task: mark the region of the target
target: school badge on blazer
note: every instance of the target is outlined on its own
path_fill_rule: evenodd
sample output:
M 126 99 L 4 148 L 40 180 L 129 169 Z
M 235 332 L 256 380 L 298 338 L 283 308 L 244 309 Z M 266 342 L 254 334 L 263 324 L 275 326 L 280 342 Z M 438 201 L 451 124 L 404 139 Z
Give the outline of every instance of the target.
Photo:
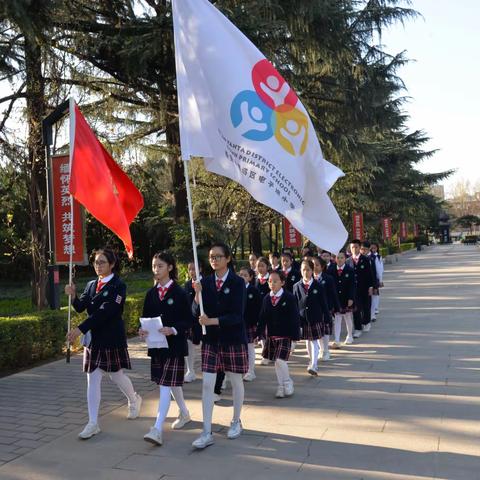
M 226 295 L 230 293 L 230 289 L 228 287 L 224 289 L 224 294 L 226 294 Z

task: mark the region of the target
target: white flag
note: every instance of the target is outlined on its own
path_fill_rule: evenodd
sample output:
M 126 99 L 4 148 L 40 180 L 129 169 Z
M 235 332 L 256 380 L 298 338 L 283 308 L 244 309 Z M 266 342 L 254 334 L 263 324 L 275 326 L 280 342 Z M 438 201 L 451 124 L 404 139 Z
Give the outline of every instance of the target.
M 192 156 L 203 156 L 207 170 L 227 177 L 239 183 L 259 202 L 268 206 L 283 215 L 304 235 L 321 248 L 334 252 L 342 248 L 347 238 L 347 233 L 327 193 L 330 188 L 343 173 L 324 159 L 310 117 L 294 91 L 272 65 L 241 31 L 207 0 L 173 0 L 173 15 L 182 158 L 187 161 Z

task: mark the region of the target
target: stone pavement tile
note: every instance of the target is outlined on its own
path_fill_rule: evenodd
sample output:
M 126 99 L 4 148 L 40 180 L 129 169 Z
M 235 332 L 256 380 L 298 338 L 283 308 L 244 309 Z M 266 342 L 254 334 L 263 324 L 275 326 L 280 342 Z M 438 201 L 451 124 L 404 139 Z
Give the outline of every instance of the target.
M 19 457 L 19 454 L 15 453 L 11 453 L 3 452 L 0 449 L 0 461 L 3 462 L 9 462 Z M 2 479 L 3 480 L 3 476 Z
M 328 428 L 321 440 L 326 441 L 338 442 L 350 437 L 352 438 L 355 444 L 377 447 L 382 447 L 402 450 L 407 449 L 413 452 L 435 452 L 438 448 L 439 437 L 434 435 L 422 435 L 402 433 L 366 432 L 355 431 L 351 436 L 347 436 L 348 430 L 341 428 Z

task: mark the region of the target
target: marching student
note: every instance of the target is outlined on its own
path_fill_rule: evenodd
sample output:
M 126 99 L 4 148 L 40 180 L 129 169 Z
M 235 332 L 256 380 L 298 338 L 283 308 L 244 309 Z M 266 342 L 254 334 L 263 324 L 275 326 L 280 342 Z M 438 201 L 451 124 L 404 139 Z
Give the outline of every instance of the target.
M 88 317 L 78 326 L 72 329 L 67 333 L 68 342 L 74 342 L 79 335 L 84 334 L 84 346 L 83 371 L 87 373 L 87 399 L 89 420 L 85 428 L 79 434 L 80 439 L 88 439 L 99 433 L 98 416 L 101 397 L 101 382 L 105 372 L 128 399 L 128 419 L 134 419 L 138 417 L 143 399 L 135 392 L 131 381 L 128 376 L 124 373 L 124 369 L 131 369 L 124 323 L 122 317 L 126 294 L 126 286 L 118 276 L 119 260 L 115 253 L 110 248 L 103 248 L 95 251 L 93 265 L 98 278 L 88 282 L 82 295 L 78 299 L 75 284 L 65 285 L 65 293 L 72 296 L 72 304 L 75 310 L 80 313 L 87 310 Z
M 373 324 L 371 315 L 372 299 L 374 291 L 378 292 L 378 284 L 375 258 L 371 255 L 370 248 L 370 242 L 364 240 L 361 244 L 360 252 L 369 260 L 371 269 L 371 273 L 373 278 L 373 285 L 372 294 L 368 298 L 369 315 L 370 321 L 370 326 Z M 369 329 L 367 326 L 367 331 Z
M 242 376 L 248 372 L 248 355 L 246 331 L 243 319 L 246 295 L 245 281 L 228 268 L 232 259 L 229 247 L 222 243 L 216 243 L 209 249 L 209 260 L 214 273 L 195 283 L 196 298 L 192 308 L 195 314 L 199 314 L 199 296 L 201 292 L 205 314 L 199 316 L 199 322 L 206 327 L 206 334 L 202 336 L 202 366 L 203 378 L 202 389 L 203 433 L 192 444 L 193 448 L 202 449 L 214 443 L 211 426 L 214 402 L 214 389 L 217 372 L 224 371 L 228 377 L 232 386 L 233 404 L 233 418 L 227 434 L 229 439 L 234 439 L 240 436 L 242 432 L 242 426 L 240 416 L 244 398 L 244 387 Z
M 346 263 L 353 268 L 355 276 L 355 309 L 353 314 L 355 331 L 354 329 L 353 337 L 358 338 L 362 335 L 362 331 L 368 332 L 370 329 L 370 302 L 369 298 L 373 292 L 374 280 L 372 273 L 371 264 L 368 258 L 360 253 L 361 244 L 360 240 L 354 239 L 350 244 L 351 257 L 347 259 Z
M 271 266 L 271 270 L 277 270 L 281 269 L 280 259 L 280 255 L 276 252 L 271 252 L 273 253 L 269 253 L 269 262 Z
M 329 271 L 334 280 L 339 301 L 339 310 L 335 313 L 334 324 L 334 331 L 335 341 L 331 348 L 340 348 L 340 341 L 342 324 L 343 320 L 346 324 L 347 334 L 344 344 L 353 344 L 353 320 L 352 313 L 354 305 L 355 293 L 355 272 L 350 266 L 346 264 L 346 256 L 344 252 L 340 252 L 337 256 L 337 264 L 331 267 Z
M 293 258 L 292 254 L 288 251 L 284 251 L 281 255 L 281 260 L 282 270 L 286 278 L 284 287 L 287 291 L 292 292 L 293 290 L 293 285 L 300 280 L 301 276 L 299 271 L 294 268 L 293 263 Z
M 262 298 L 270 292 L 269 282 L 268 284 L 270 266 L 269 261 L 264 257 L 260 257 L 257 261 L 257 277 L 255 281 L 255 286 L 260 293 Z M 266 358 L 262 358 L 260 364 L 265 366 L 270 364 L 270 360 Z M 265 341 L 262 339 L 260 339 L 260 343 L 262 347 L 262 352 L 264 347 Z
M 324 250 L 322 250 L 322 252 L 320 256 L 326 263 L 327 265 L 327 272 L 330 267 L 331 269 L 333 265 L 335 265 L 334 257 L 331 253 L 331 252 Z
M 380 297 L 380 289 L 384 286 L 383 282 L 383 278 L 384 268 L 383 260 L 379 252 L 379 247 L 378 243 L 372 242 L 370 248 L 370 254 L 374 260 L 376 274 L 377 280 L 377 288 L 374 288 L 372 296 L 371 314 L 371 318 L 372 322 L 376 322 L 376 317 L 379 313 Z
M 188 354 L 185 358 L 186 367 L 187 369 L 184 378 L 184 383 L 189 383 L 196 380 L 196 376 L 194 367 L 195 357 L 195 346 L 199 346 L 201 339 L 201 327 L 196 318 L 192 314 L 192 323 L 191 327 L 187 332 L 187 336 Z M 187 266 L 188 279 L 183 286 L 189 300 L 191 306 L 195 297 L 195 292 L 193 286 L 196 280 L 196 276 L 195 265 L 193 261 L 190 261 Z M 202 280 L 202 267 L 200 263 L 199 266 L 200 276 L 199 280 Z
M 256 272 L 256 266 L 258 258 L 258 256 L 257 254 L 252 252 L 249 256 L 248 260 L 249 262 L 250 268 Z
M 262 303 L 262 300 L 265 295 L 261 295 L 257 288 L 251 285 L 251 281 L 254 276 L 254 271 L 248 267 L 242 267 L 239 271 L 239 276 L 243 278 L 246 284 L 246 303 L 244 315 L 244 319 L 246 328 L 248 343 L 248 371 L 243 378 L 244 381 L 252 381 L 256 378 L 255 371 L 255 340 L 257 337 L 257 333 L 259 314 Z M 260 260 L 265 257 L 260 257 L 256 265 L 258 265 Z
M 162 252 L 154 255 L 152 261 L 152 271 L 154 276 L 155 284 L 146 294 L 144 302 L 142 317 L 149 318 L 161 316 L 162 326 L 158 331 L 165 335 L 168 343 L 168 348 L 148 348 L 148 355 L 151 359 L 151 380 L 159 385 L 159 402 L 158 411 L 155 423 L 147 434 L 143 437 L 145 441 L 158 445 L 162 445 L 162 428 L 169 411 L 172 395 L 179 408 L 179 415 L 172 425 L 172 429 L 180 429 L 191 420 L 190 415 L 185 403 L 182 386 L 184 382 L 185 364 L 185 357 L 188 353 L 186 332 L 191 326 L 192 318 L 190 302 L 184 289 L 176 283 L 177 277 L 176 261 L 169 252 Z M 142 339 L 148 338 L 148 331 L 140 328 L 139 334 Z
M 282 270 L 271 272 L 269 279 L 270 293 L 263 298 L 259 319 L 257 334 L 259 338 L 266 336 L 265 344 L 262 355 L 275 362 L 275 368 L 278 384 L 276 398 L 283 398 L 294 394 L 294 385 L 290 376 L 287 362 L 291 353 L 292 341 L 298 341 L 300 332 L 300 318 L 296 300 L 292 294 L 284 289 L 285 276 Z
M 268 281 L 269 277 L 270 263 L 266 257 L 259 257 L 257 261 L 256 268 L 257 274 L 255 282 L 255 286 L 262 296 L 261 298 L 270 292 Z
M 313 277 L 314 265 L 312 261 L 308 260 L 304 260 L 301 264 L 301 271 L 302 279 L 294 285 L 293 293 L 297 301 L 300 316 L 302 331 L 302 338 L 307 341 L 307 349 L 310 358 L 310 362 L 307 368 L 308 373 L 314 376 L 318 375 L 318 369 L 317 365 L 319 352 L 319 341 L 322 337 L 324 333 L 325 320 L 330 318 L 326 299 L 325 290 Z
M 338 312 L 340 308 L 339 301 L 335 286 L 335 282 L 333 278 L 327 270 L 327 261 L 322 258 L 314 257 L 314 277 L 319 283 L 324 288 L 328 307 L 330 315 L 324 319 L 324 336 L 319 340 L 320 350 L 320 358 L 324 361 L 330 360 L 329 344 L 330 338 L 333 332 L 333 318 L 336 312 Z

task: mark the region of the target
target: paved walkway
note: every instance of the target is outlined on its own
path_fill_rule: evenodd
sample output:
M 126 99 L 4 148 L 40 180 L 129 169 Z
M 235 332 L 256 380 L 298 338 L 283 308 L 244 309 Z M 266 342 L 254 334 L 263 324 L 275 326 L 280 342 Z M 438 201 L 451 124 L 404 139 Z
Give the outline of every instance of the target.
M 193 422 L 185 431 L 164 431 L 164 446 L 156 448 L 141 440 L 151 424 L 157 406 L 156 387 L 148 381 L 148 363 L 141 345 L 134 343 L 135 370 L 131 374 L 134 383 L 145 399 L 141 419 L 125 421 L 126 408 L 122 396 L 108 380 L 103 380 L 102 433 L 88 441 L 77 440 L 77 434 L 85 422 L 85 379 L 80 370 L 80 357 L 75 357 L 70 365 L 60 361 L 0 379 L 0 480 L 127 479 L 257 479 L 409 479 L 480 479 L 480 295 L 480 250 L 472 246 L 453 245 L 436 247 L 402 256 L 399 262 L 387 267 L 380 317 L 373 329 L 354 345 L 333 352 L 333 360 L 321 366 L 320 376 L 315 379 L 304 373 L 307 361 L 304 345 L 300 344 L 291 363 L 296 391 L 291 399 L 274 400 L 275 378 L 272 367 L 257 367 L 257 381 L 246 385 L 246 403 L 242 417 L 246 434 L 234 441 L 226 440 L 226 430 L 231 414 L 230 392 L 214 412 L 216 444 L 202 452 L 191 451 L 190 443 L 200 432 L 201 422 Z M 201 419 L 201 383 L 197 381 L 184 388 L 193 419 Z

